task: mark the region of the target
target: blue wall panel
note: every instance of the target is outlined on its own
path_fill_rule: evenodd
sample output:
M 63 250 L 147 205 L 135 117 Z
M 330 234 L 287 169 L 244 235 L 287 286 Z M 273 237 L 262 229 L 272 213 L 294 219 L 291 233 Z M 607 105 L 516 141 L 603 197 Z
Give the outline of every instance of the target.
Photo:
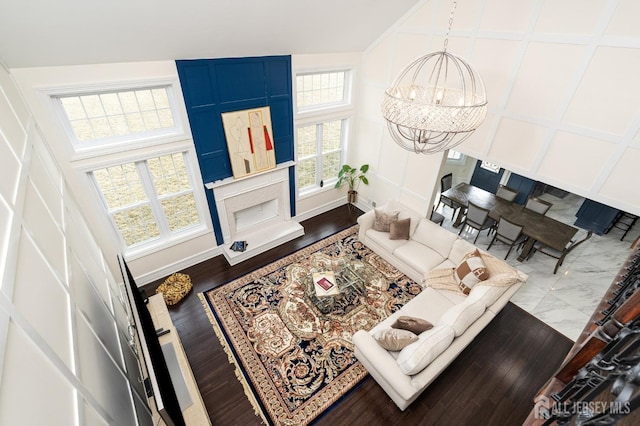
M 271 112 L 272 124 L 277 164 L 293 160 L 294 151 L 291 56 L 270 56 L 268 57 L 185 60 L 178 60 L 176 63 L 203 180 L 206 183 L 231 177 L 232 173 L 221 116 L 225 112 L 270 106 Z M 207 197 L 218 244 L 223 243 L 219 222 L 211 191 L 207 190 Z M 295 180 L 294 173 L 290 173 L 292 194 L 295 194 Z M 295 197 L 291 194 L 291 211 L 295 211 Z
M 512 173 L 506 185 L 518 191 L 518 194 L 514 200 L 514 202 L 522 205 L 526 203 L 527 199 L 532 192 L 536 184 L 536 181 L 514 173 Z
M 261 106 L 266 106 L 267 94 L 267 89 L 265 86 L 265 67 L 263 61 L 250 59 L 239 63 L 237 59 L 230 63 L 225 60 L 217 60 L 224 61 L 215 65 L 215 71 L 217 79 L 217 91 L 219 103 L 223 103 L 256 99 L 263 102 Z
M 194 62 L 181 70 L 179 69 L 182 88 L 186 104 L 193 106 L 198 106 L 211 105 L 215 103 L 214 97 L 215 93 L 213 89 L 213 83 L 211 79 L 210 68 L 206 63 L 198 62 Z

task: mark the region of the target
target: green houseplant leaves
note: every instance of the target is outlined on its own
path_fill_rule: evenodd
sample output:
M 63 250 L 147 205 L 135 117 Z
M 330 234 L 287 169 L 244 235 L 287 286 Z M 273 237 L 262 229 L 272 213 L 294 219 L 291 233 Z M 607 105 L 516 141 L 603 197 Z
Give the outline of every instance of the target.
M 347 164 L 344 164 L 340 171 L 339 170 L 338 179 L 335 185 L 335 188 L 340 188 L 342 185 L 347 184 L 350 192 L 356 191 L 360 183 L 365 183 L 363 184 L 368 185 L 369 181 L 365 175 L 369 168 L 369 165 L 367 164 L 362 165 L 359 169 L 353 167 Z

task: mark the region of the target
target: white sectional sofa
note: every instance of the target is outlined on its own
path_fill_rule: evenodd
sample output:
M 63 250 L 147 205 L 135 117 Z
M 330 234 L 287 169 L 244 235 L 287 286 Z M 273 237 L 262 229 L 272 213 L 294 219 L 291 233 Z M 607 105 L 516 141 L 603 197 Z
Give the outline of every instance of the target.
M 402 411 L 414 401 L 420 394 L 492 320 L 527 279 L 527 275 L 480 249 L 481 257 L 485 262 L 488 278 L 473 286 L 467 296 L 459 290 L 453 275 L 454 270 L 464 259 L 467 254 L 478 248 L 399 203 L 390 203 L 380 209 L 399 212 L 399 219 L 410 218 L 409 240 L 394 240 L 389 238 L 389 233 L 373 230 L 375 211 L 369 211 L 359 218 L 359 239 L 375 252 L 424 287 L 423 291 L 398 311 L 369 331 L 360 330 L 353 337 L 356 357 Z M 379 331 L 388 329 L 402 315 L 426 320 L 435 326 L 431 329 L 420 333 L 417 340 L 399 351 L 385 350 L 374 337 Z

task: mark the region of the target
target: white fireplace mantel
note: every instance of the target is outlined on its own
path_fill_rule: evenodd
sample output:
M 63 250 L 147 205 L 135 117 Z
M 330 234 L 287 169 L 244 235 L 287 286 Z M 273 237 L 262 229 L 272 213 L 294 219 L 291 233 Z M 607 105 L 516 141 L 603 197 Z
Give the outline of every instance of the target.
M 239 179 L 229 178 L 205 184 L 207 188 L 213 191 L 224 242 L 222 250 L 229 263 L 233 265 L 304 234 L 304 229 L 299 223 L 291 219 L 290 209 L 289 168 L 295 164 L 293 161 L 280 164 L 275 168 L 264 172 Z M 243 252 L 237 252 L 229 249 L 233 241 L 247 241 L 247 249 Z

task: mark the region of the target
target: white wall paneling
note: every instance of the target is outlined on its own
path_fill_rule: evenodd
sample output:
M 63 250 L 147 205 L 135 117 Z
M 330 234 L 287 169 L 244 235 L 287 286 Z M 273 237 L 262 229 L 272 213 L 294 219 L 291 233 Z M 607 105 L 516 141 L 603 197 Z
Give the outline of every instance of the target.
M 46 425 L 72 425 L 77 424 L 77 414 L 75 389 L 62 373 L 53 366 L 46 353 L 42 352 L 36 343 L 19 327 L 12 321 L 9 328 L 2 380 L 0 384 L 0 424 L 7 425 Z M 33 406 L 37 401 L 37 407 Z
M 468 59 L 485 79 L 490 114 L 480 128 L 465 142 L 456 149 L 470 156 L 493 162 L 513 172 L 563 188 L 579 195 L 640 215 L 640 198 L 634 188 L 622 189 L 623 182 L 634 182 L 635 169 L 630 159 L 635 157 L 640 126 L 640 112 L 636 98 L 640 88 L 640 32 L 631 17 L 640 15 L 640 5 L 630 0 L 555 1 L 535 0 L 512 2 L 505 0 L 478 0 L 459 3 L 455 13 L 448 51 Z M 369 122 L 383 123 L 375 93 L 381 93 L 395 76 L 390 72 L 404 68 L 409 62 L 407 57 L 422 49 L 422 54 L 441 49 L 448 23 L 449 0 L 425 0 L 401 19 L 364 52 L 361 88 L 362 113 Z M 360 146 L 375 138 L 386 142 L 384 125 L 377 136 L 375 126 L 357 135 L 356 152 L 367 158 Z M 388 171 L 393 166 L 375 163 L 372 170 L 383 169 L 391 182 L 395 179 Z M 370 195 L 378 200 L 393 193 L 383 189 L 387 183 L 375 187 L 384 192 Z M 428 181 L 437 191 L 439 181 Z M 401 169 L 406 167 L 406 162 L 392 165 Z
M 129 385 L 125 377 L 115 363 L 110 355 L 105 349 L 84 316 L 76 313 L 75 318 L 78 334 L 78 344 L 79 370 L 78 374 L 82 383 L 108 413 L 113 417 L 117 424 L 126 425 L 135 424 L 135 414 L 133 408 Z
M 137 371 L 133 356 L 127 346 L 126 313 L 117 297 L 118 283 L 107 269 L 103 253 L 86 223 L 84 215 L 69 192 L 57 160 L 50 154 L 49 147 L 21 99 L 7 71 L 0 66 L 0 155 L 3 159 L 0 167 L 9 174 L 0 186 L 0 273 L 2 280 L 0 287 L 0 424 L 87 424 L 136 424 L 131 389 L 141 388 L 136 376 L 130 382 L 126 371 Z M 128 353 L 128 365 L 123 359 L 123 346 Z M 32 406 L 37 400 L 37 410 Z

